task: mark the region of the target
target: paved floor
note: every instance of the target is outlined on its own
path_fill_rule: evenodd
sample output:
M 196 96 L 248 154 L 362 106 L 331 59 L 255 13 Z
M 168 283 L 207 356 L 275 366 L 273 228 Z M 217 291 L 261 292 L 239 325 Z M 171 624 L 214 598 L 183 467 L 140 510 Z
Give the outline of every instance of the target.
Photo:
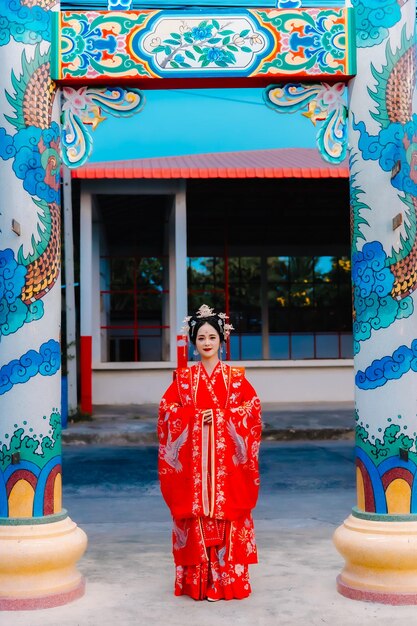
M 263 438 L 269 440 L 318 439 L 330 439 L 353 438 L 354 420 L 354 403 L 263 403 Z M 84 444 L 121 445 L 156 442 L 156 422 L 158 411 L 158 405 L 131 405 L 95 406 L 92 421 L 69 423 L 63 434 L 64 443 Z
M 143 624 L 157 626 L 231 626 L 321 626 L 328 623 L 337 626 L 392 625 L 415 621 L 416 607 L 394 607 L 349 601 L 336 593 L 335 580 L 342 567 L 342 560 L 332 545 L 332 533 L 348 514 L 355 500 L 353 441 L 264 442 L 261 451 L 262 490 L 255 516 L 260 563 L 251 567 L 252 595 L 248 600 L 213 603 L 193 601 L 187 597 L 175 598 L 172 593 L 173 571 L 170 543 L 170 522 L 167 510 L 159 494 L 156 472 L 156 445 L 122 447 L 64 446 L 64 502 L 74 520 L 85 529 L 89 537 L 89 548 L 79 567 L 87 579 L 86 596 L 67 606 L 33 612 L 0 613 L 0 626 L 137 626 Z

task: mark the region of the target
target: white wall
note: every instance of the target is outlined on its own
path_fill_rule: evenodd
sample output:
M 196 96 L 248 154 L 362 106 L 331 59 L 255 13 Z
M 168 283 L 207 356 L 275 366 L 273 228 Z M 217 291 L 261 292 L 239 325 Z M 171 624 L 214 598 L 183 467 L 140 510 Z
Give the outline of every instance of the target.
M 246 366 L 246 376 L 256 389 L 263 402 L 340 402 L 353 401 L 354 395 L 353 361 L 349 360 L 338 361 L 325 360 L 321 361 L 262 362 L 240 362 L 235 365 Z M 93 368 L 93 404 L 126 404 L 159 403 L 161 396 L 172 380 L 172 372 L 175 365 L 167 363 L 161 364 L 141 364 L 106 363 Z
M 262 402 L 339 402 L 354 401 L 354 382 L 353 361 L 349 360 L 343 361 L 327 361 L 295 361 L 283 363 L 278 366 L 271 366 L 266 361 L 256 367 L 246 364 L 246 376 L 256 390 Z

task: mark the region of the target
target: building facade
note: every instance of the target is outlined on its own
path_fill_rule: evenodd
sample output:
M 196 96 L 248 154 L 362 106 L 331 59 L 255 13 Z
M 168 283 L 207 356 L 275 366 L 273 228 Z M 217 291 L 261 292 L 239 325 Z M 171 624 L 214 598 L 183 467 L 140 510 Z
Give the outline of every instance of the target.
M 92 163 L 73 171 L 74 203 L 80 203 L 81 281 L 81 319 L 91 319 L 91 374 L 88 367 L 88 345 L 83 338 L 82 379 L 90 377 L 93 404 L 157 402 L 176 362 L 177 338 L 184 316 L 204 303 L 227 312 L 235 329 L 223 357 L 246 367 L 264 401 L 348 401 L 353 399 L 351 380 L 353 363 L 349 239 L 348 164 L 328 165 L 311 149 L 286 149 L 144 160 L 119 163 Z M 195 358 L 190 348 L 189 359 Z

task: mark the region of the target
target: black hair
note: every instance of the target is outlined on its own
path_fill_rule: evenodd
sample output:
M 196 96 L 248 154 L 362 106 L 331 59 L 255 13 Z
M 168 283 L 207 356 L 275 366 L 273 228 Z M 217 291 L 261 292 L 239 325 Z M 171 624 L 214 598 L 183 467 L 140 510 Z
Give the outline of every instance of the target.
M 203 325 L 207 323 L 212 326 L 220 337 L 220 343 L 223 343 L 225 341 L 224 332 L 224 320 L 220 318 L 217 314 L 213 314 L 215 315 L 205 317 L 201 317 L 196 315 L 192 315 L 188 323 L 189 325 L 189 337 L 192 344 L 195 345 L 197 336 L 199 330 Z

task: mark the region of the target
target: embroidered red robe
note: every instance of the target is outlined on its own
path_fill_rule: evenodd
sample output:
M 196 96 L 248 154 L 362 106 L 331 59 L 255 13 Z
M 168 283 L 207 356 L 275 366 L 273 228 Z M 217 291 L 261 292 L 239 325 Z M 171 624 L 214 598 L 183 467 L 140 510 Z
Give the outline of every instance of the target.
M 244 376 L 244 370 L 219 362 L 209 377 L 202 364 L 177 370 L 174 381 L 162 398 L 158 420 L 159 452 L 159 473 L 162 494 L 173 516 L 173 552 L 177 571 L 175 594 L 187 593 L 198 599 L 211 595 L 222 597 L 245 597 L 250 591 L 247 569 L 248 564 L 258 562 L 251 511 L 256 505 L 259 486 L 258 454 L 261 432 L 261 418 L 260 403 L 253 388 Z M 213 409 L 213 422 L 209 425 L 203 424 L 203 411 L 207 409 Z

